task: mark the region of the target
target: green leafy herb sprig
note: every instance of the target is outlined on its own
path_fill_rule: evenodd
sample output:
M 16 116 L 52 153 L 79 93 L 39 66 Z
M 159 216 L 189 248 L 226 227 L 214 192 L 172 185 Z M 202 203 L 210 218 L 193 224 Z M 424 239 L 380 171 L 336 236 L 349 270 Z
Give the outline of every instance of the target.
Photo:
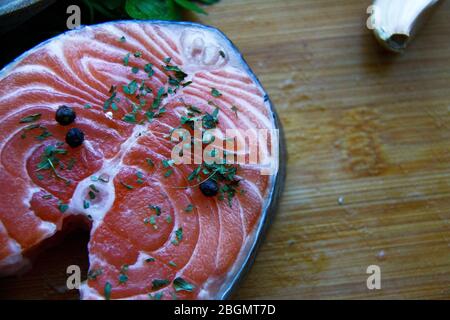
M 94 20 L 95 13 L 99 13 L 107 18 L 113 19 L 128 18 L 143 20 L 149 19 L 172 20 L 180 20 L 183 10 L 190 11 L 201 14 L 207 14 L 205 10 L 197 4 L 199 3 L 209 5 L 219 2 L 220 0 L 143 0 L 83 0 L 89 11 L 90 12 L 91 20 Z

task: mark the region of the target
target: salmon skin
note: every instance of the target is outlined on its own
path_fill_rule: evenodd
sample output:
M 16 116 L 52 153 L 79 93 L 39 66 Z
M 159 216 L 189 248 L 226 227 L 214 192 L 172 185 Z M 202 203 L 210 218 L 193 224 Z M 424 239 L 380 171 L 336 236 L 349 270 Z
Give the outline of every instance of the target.
M 206 132 L 196 140 L 193 125 L 199 123 L 218 132 L 217 138 L 228 129 L 246 130 L 259 129 L 274 133 L 279 126 L 276 114 L 264 90 L 233 44 L 217 29 L 193 23 L 153 21 L 117 21 L 73 30 L 43 43 L 21 56 L 0 72 L 0 158 L 0 275 L 18 273 L 27 263 L 27 253 L 62 229 L 64 220 L 77 214 L 90 219 L 89 272 L 80 289 L 81 299 L 222 299 L 228 297 L 251 262 L 269 220 L 275 209 L 283 181 L 283 166 L 279 165 L 280 153 L 272 148 L 276 142 L 283 151 L 281 137 L 258 145 L 259 157 L 274 166 L 271 174 L 262 174 L 263 162 L 234 164 L 176 163 L 173 158 L 175 128 L 193 134 L 189 146 L 199 146 L 203 152 L 213 141 L 204 141 Z M 55 122 L 55 112 L 62 104 L 76 111 L 76 120 L 66 127 Z M 72 148 L 65 143 L 65 135 L 71 127 L 81 129 L 86 138 L 81 146 Z M 213 179 L 219 189 L 216 196 L 206 196 L 198 186 Z M 249 148 L 237 145 L 225 150 L 228 154 L 243 154 L 246 160 L 250 154 Z

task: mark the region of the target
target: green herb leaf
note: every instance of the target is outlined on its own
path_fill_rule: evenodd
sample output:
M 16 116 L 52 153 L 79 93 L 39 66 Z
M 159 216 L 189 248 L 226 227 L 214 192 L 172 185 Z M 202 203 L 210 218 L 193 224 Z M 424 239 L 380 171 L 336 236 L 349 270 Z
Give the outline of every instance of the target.
M 106 282 L 104 288 L 104 296 L 106 300 L 110 300 L 111 296 L 112 288 L 111 284 L 108 282 Z
M 138 88 L 138 85 L 136 80 L 132 80 L 128 85 L 123 85 L 122 88 L 124 93 L 130 95 L 134 95 L 136 92 Z
M 179 241 L 177 242 L 181 242 L 183 238 L 183 230 L 181 227 L 179 228 L 175 231 L 176 239 Z
M 215 97 L 219 97 L 223 95 L 215 88 L 211 88 L 211 94 Z
M 192 212 L 194 207 L 192 204 L 190 204 L 185 208 L 185 212 Z
M 170 177 L 173 173 L 173 169 L 169 169 L 169 170 L 165 172 L 164 177 L 166 178 Z
M 175 262 L 171 261 L 169 261 L 168 264 L 169 266 L 174 267 L 176 268 L 177 266 Z
M 97 280 L 95 279 L 103 273 L 103 270 L 101 269 L 92 269 L 94 270 L 89 270 L 87 276 L 88 280 Z
M 157 290 L 165 286 L 170 283 L 170 281 L 166 279 L 156 279 L 152 281 L 152 290 Z
M 119 181 L 121 182 L 119 183 L 127 189 L 130 190 L 134 189 L 134 187 L 123 182 L 123 181 Z
M 152 159 L 148 158 L 146 158 L 146 161 L 149 166 L 154 167 L 154 161 L 153 163 Z
M 191 292 L 195 289 L 195 286 L 187 281 L 180 277 L 177 277 L 173 282 L 173 286 L 176 292 L 182 291 L 186 291 Z
M 150 77 L 154 75 L 155 71 L 153 69 L 153 65 L 150 63 L 149 63 L 144 66 L 144 70 L 148 75 L 148 77 Z
M 148 293 L 149 298 L 153 300 L 161 300 L 163 296 L 163 293 L 162 292 L 158 292 L 158 293 L 153 294 L 155 295 L 149 294 Z
M 34 122 L 40 119 L 41 118 L 41 114 L 39 113 L 35 114 L 33 114 L 25 117 L 20 120 L 20 123 L 29 123 Z
M 137 123 L 136 114 L 132 113 L 128 113 L 123 116 L 122 120 L 129 123 L 133 123 L 133 124 Z
M 176 8 L 175 4 L 173 0 L 163 1 L 165 0 L 154 0 L 150 1 L 136 0 L 126 0 L 125 6 L 125 10 L 131 18 L 144 20 L 149 19 L 176 20 L 180 18 L 180 12 Z
M 198 6 L 194 3 L 188 0 L 175 0 L 176 3 L 182 7 L 188 10 L 198 13 L 203 14 L 208 14 L 202 8 Z
M 128 280 L 128 276 L 125 274 L 121 273 L 119 276 L 119 283 L 122 284 L 126 283 Z

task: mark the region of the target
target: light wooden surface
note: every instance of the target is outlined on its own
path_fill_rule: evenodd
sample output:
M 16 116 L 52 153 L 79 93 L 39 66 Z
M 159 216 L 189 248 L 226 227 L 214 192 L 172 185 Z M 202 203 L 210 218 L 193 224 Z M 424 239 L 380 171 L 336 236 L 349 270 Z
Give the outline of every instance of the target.
M 271 96 L 284 126 L 288 148 L 288 173 L 286 187 L 277 217 L 250 273 L 235 298 L 293 298 L 297 299 L 376 298 L 450 298 L 450 3 L 445 1 L 405 54 L 401 56 L 391 55 L 380 49 L 365 25 L 367 17 L 365 13 L 370 1 L 352 0 L 225 0 L 209 9 L 210 15 L 200 21 L 217 26 L 237 44 Z M 382 290 L 372 292 L 366 288 L 366 268 L 373 264 L 381 266 Z M 338 204 L 339 197 L 343 197 L 343 205 Z
M 258 255 L 256 262 L 235 297 L 244 299 L 259 298 L 268 299 L 407 298 L 450 299 L 450 3 L 444 3 L 404 56 L 391 55 L 380 49 L 365 26 L 368 1 L 356 0 L 223 0 L 218 4 L 208 8 L 210 14 L 198 20 L 216 26 L 226 33 L 241 50 L 269 93 L 284 125 L 289 154 L 287 183 L 278 214 Z M 1 280 L 0 297 L 67 298 L 77 297 L 75 293 L 61 293 L 68 261 L 86 266 L 85 251 L 80 252 L 79 240 L 86 244 L 86 233 L 69 238 L 61 247 L 45 252 L 32 272 L 25 276 L 25 281 Z M 382 290 L 372 292 L 366 288 L 366 267 L 374 264 L 380 266 L 382 274 Z

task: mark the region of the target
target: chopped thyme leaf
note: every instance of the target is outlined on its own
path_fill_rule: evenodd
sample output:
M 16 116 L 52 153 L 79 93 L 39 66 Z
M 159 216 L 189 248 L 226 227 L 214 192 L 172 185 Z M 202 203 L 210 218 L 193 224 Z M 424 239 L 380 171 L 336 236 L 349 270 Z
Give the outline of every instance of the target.
M 156 279 L 152 281 L 152 290 L 156 290 L 161 288 L 165 286 L 170 283 L 170 281 L 166 279 Z
M 126 189 L 130 190 L 134 189 L 134 187 L 130 185 L 126 184 L 122 181 L 120 181 L 120 184 L 126 188 Z
M 128 52 L 124 58 L 123 57 L 123 62 L 124 66 L 128 66 L 129 62 L 129 59 L 131 54 L 129 53 Z
M 44 130 L 40 135 L 36 136 L 36 139 L 40 141 L 42 141 L 51 136 L 53 135 L 49 132 L 50 131 Z
M 122 120 L 129 123 L 137 123 L 136 114 L 132 113 L 128 113 L 123 116 Z
M 173 281 L 173 285 L 176 292 L 182 291 L 186 291 L 191 292 L 195 289 L 195 286 L 187 281 L 180 277 L 178 277 Z
M 149 205 L 149 208 L 155 211 L 156 215 L 159 216 L 161 215 L 161 208 L 158 206 L 153 205 Z
M 198 108 L 192 105 L 190 105 L 189 107 L 188 105 L 188 110 L 191 112 L 199 114 L 201 114 L 201 110 Z
M 161 300 L 163 296 L 163 293 L 161 292 L 157 292 L 159 293 L 156 293 L 153 295 L 149 293 L 148 295 L 150 299 L 155 300 Z
M 93 191 L 89 191 L 88 194 L 90 199 L 93 200 L 97 197 L 96 196 L 94 192 Z
M 98 276 L 102 275 L 103 271 L 100 267 L 99 269 L 95 269 L 91 270 L 88 271 L 88 275 L 87 276 L 88 280 L 96 280 Z
M 128 280 L 128 276 L 125 274 L 121 273 L 119 276 L 119 283 L 122 284 L 126 283 Z
M 123 37 L 119 38 L 119 41 L 123 43 L 124 42 L 126 42 L 126 40 L 125 36 L 121 36 Z
M 33 114 L 25 117 L 20 120 L 20 123 L 29 123 L 34 122 L 40 119 L 41 118 L 41 114 L 39 113 L 35 114 Z
M 89 201 L 85 200 L 83 202 L 83 207 L 84 209 L 88 209 L 90 206 L 90 205 Z
M 67 169 L 70 170 L 72 170 L 74 165 L 76 161 L 76 160 L 75 158 L 71 158 L 69 161 L 68 166 L 67 164 Z
M 169 169 L 164 175 L 165 179 L 166 178 L 170 177 L 173 173 L 173 169 Z
M 175 231 L 176 238 L 178 242 L 181 242 L 183 238 L 183 230 L 181 227 L 179 228 Z
M 170 224 L 171 222 L 172 224 L 172 218 L 170 215 L 166 217 L 166 222 Z
M 154 75 L 155 71 L 153 69 L 153 65 L 150 63 L 149 63 L 144 66 L 144 71 L 147 73 L 148 77 L 152 77 Z
M 202 165 L 199 166 L 195 169 L 194 170 L 188 177 L 188 181 L 192 181 L 193 180 L 197 177 L 198 177 L 198 176 L 200 172 L 202 167 L 200 166 Z
M 163 61 L 167 64 L 169 64 L 171 62 L 172 58 L 170 57 L 166 57 L 168 58 L 164 58 Z
M 128 95 L 134 95 L 136 92 L 138 88 L 138 84 L 136 80 L 132 80 L 128 85 L 123 85 L 122 88 L 124 93 Z
M 45 170 L 49 170 L 51 169 L 57 178 L 62 180 L 66 182 L 67 185 L 70 181 L 64 178 L 57 173 L 55 166 L 60 164 L 60 159 L 56 155 L 63 155 L 67 154 L 67 150 L 58 148 L 64 143 L 60 142 L 55 145 L 49 145 L 45 148 L 43 153 L 41 157 L 41 162 L 38 163 L 36 171 Z
M 133 74 L 135 74 L 139 73 L 139 68 L 137 67 L 132 67 L 131 71 L 132 71 Z
M 41 174 L 37 174 L 36 176 L 38 180 L 43 180 L 44 178 L 45 177 Z
M 154 167 L 154 163 L 150 158 L 146 158 L 146 161 L 149 166 Z
M 119 102 L 120 100 L 121 99 L 117 98 L 116 86 L 112 85 L 114 86 L 111 86 L 110 91 L 109 89 L 110 96 L 104 103 L 103 109 L 106 111 L 110 108 L 114 111 L 117 111 L 118 109 L 116 102 Z
M 136 176 L 137 176 L 137 180 L 136 180 L 138 184 L 140 184 L 144 183 L 143 177 L 144 179 L 144 175 L 141 171 L 137 171 Z
M 97 187 L 93 184 L 90 184 L 89 187 L 91 190 L 97 193 L 101 192 L 96 188 Z
M 87 102 L 84 106 L 84 109 L 91 109 L 92 107 L 92 105 L 88 103 Z
M 61 202 L 60 202 L 58 206 L 59 211 L 63 213 L 67 211 L 69 207 L 68 205 Z
M 192 212 L 194 207 L 192 204 L 190 204 L 185 208 L 185 212 Z
M 106 282 L 104 288 L 104 296 L 106 300 L 110 300 L 111 296 L 112 287 L 110 283 L 108 282 Z
M 162 159 L 162 164 L 164 168 L 168 168 L 172 166 L 174 164 L 174 160 L 170 160 L 164 159 L 163 161 Z
M 231 108 L 231 110 L 235 112 L 236 117 L 238 117 L 238 112 L 239 110 L 234 104 Z
M 143 57 L 142 56 L 142 52 L 138 51 L 137 51 L 134 53 L 134 57 L 139 58 Z
M 215 98 L 222 96 L 222 94 L 215 88 L 211 88 L 211 92 L 212 96 L 217 97 Z
M 176 268 L 177 266 L 175 262 L 171 261 L 169 261 L 168 264 L 169 266 L 174 267 Z
M 149 219 L 148 222 L 152 225 L 156 225 L 156 218 L 153 214 Z
M 160 106 L 162 98 L 165 94 L 165 89 L 166 88 L 162 87 L 158 90 L 157 96 L 155 97 L 152 105 L 152 109 L 156 109 Z
M 150 263 L 150 262 L 154 262 L 156 260 L 154 258 L 150 257 L 151 258 L 147 258 L 145 261 L 145 262 Z
M 52 198 L 54 197 L 50 194 L 47 194 L 42 196 L 43 199 L 47 199 L 47 200 Z

